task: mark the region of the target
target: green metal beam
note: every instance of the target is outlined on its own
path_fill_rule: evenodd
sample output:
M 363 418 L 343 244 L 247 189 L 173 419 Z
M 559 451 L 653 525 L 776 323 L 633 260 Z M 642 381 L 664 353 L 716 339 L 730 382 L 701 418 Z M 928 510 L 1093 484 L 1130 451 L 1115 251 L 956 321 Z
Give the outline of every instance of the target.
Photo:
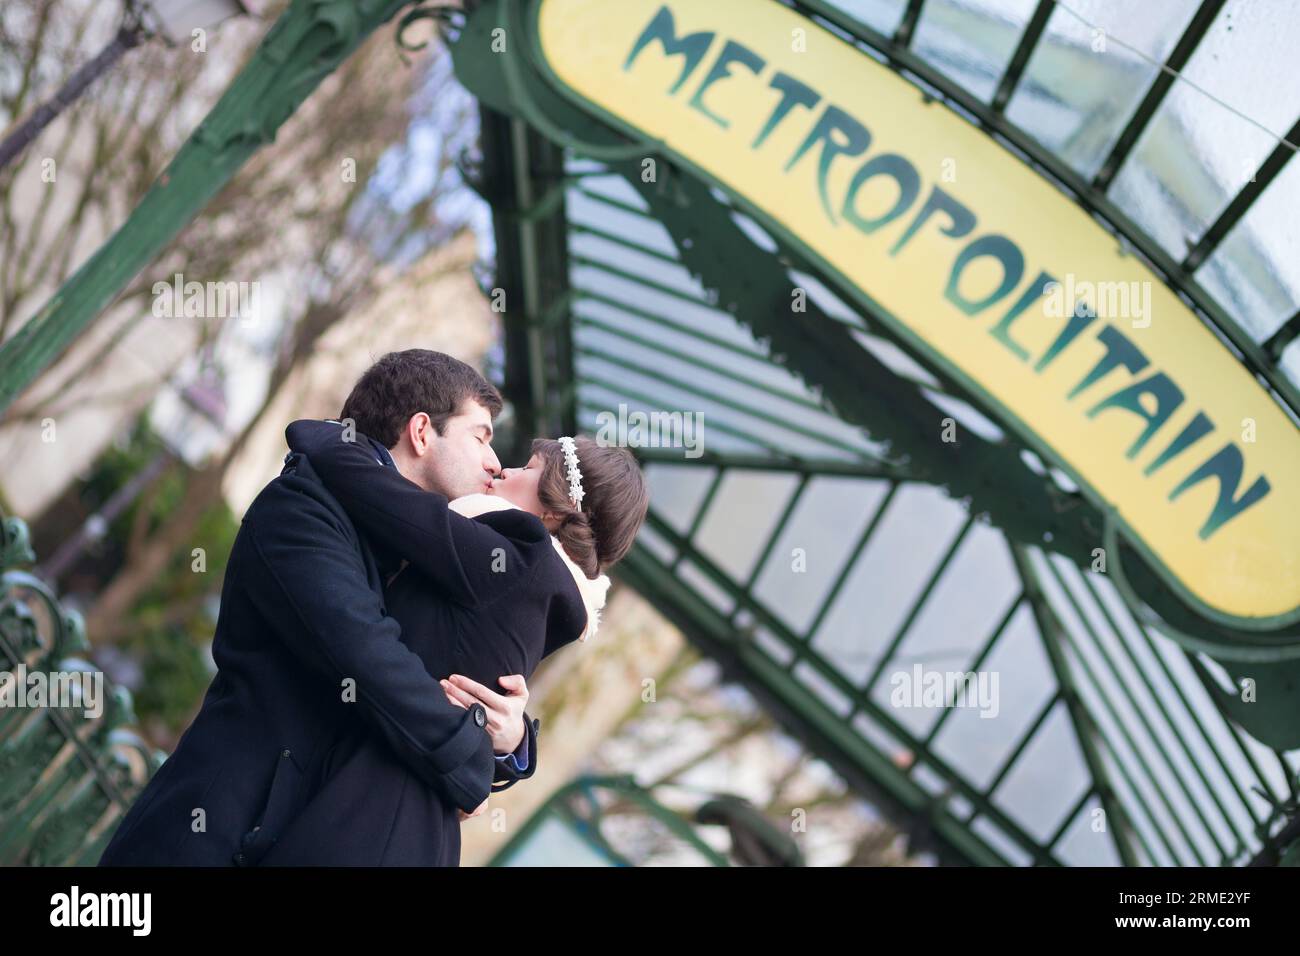
M 1033 52 L 1042 36 L 1055 5 L 1055 0 L 1040 0 L 1029 22 L 1022 35 L 1015 51 L 999 82 L 991 103 L 992 110 L 1002 113 L 1015 90 Z
M 749 470 L 812 477 L 845 477 L 869 480 L 905 480 L 906 470 L 881 462 L 857 462 L 838 459 L 811 458 L 804 456 L 793 456 L 779 459 L 765 456 L 728 452 L 703 451 L 698 458 L 685 458 L 679 449 L 638 447 L 631 449 L 642 464 Z
M 909 46 L 913 37 L 924 7 L 924 0 L 908 0 L 908 4 L 903 16 L 894 34 L 894 42 L 904 48 Z
M 1133 670 L 1143 683 L 1177 743 L 1189 766 L 1193 768 L 1205 789 L 1209 794 L 1225 824 L 1237 840 L 1237 848 L 1233 851 L 1224 851 L 1225 857 L 1233 857 L 1244 851 L 1247 837 L 1239 831 L 1233 818 L 1219 796 L 1218 792 L 1206 775 L 1199 759 L 1192 753 L 1180 728 L 1175 724 L 1173 716 L 1164 701 L 1164 694 L 1157 689 L 1152 681 L 1147 669 L 1138 659 L 1129 640 L 1125 639 L 1116 622 L 1100 596 L 1088 572 L 1076 572 L 1124 652 Z M 1205 730 L 1195 710 L 1187 705 L 1186 715 L 1208 740 Z M 1082 617 L 1082 610 L 1076 612 Z M 1195 803 L 1199 814 L 1199 804 Z
M 1190 251 L 1182 263 L 1182 268 L 1189 273 L 1194 271 L 1213 254 L 1219 244 L 1277 177 L 1297 152 L 1296 144 L 1300 142 L 1300 118 L 1276 146 L 1249 181 L 1238 193 Z
M 1108 155 L 1093 180 L 1093 186 L 1102 192 L 1106 191 L 1143 132 L 1161 105 L 1176 79 L 1218 16 L 1226 0 L 1204 0 L 1198 9 Z
M 1109 831 L 1121 859 L 1126 866 L 1136 866 L 1138 861 L 1132 839 L 1143 837 L 1132 826 L 1111 781 L 1096 740 L 1096 727 L 1080 694 L 1064 651 L 1063 628 L 1043 593 L 1039 579 L 1029 559 L 1026 549 L 1012 541 L 1008 541 L 1013 559 L 1035 618 L 1045 651 L 1058 679 L 1058 685 L 1082 752 L 1110 825 Z
M 1204 814 L 1184 775 L 1162 741 L 1146 711 L 1140 703 L 1074 592 L 1067 584 L 1057 564 L 1049 559 L 1046 563 L 1054 581 L 1101 658 L 1114 684 L 1119 686 L 1131 710 L 1138 715 L 1147 740 L 1151 743 L 1214 844 L 1220 855 L 1219 865 L 1227 865 L 1232 854 L 1220 841 L 1214 828 Z M 1098 694 L 1106 698 L 1108 710 L 1122 729 L 1131 748 L 1138 754 L 1136 743 L 1128 731 L 1128 721 L 1121 720 L 1099 682 L 1095 685 Z M 1182 820 L 1164 796 L 1165 788 L 1155 776 L 1154 769 L 1143 760 L 1140 765 L 1147 773 L 1169 812 L 1177 819 Z M 1201 864 L 1206 865 L 1189 834 L 1183 829 L 1184 836 Z M 1141 674 L 1142 667 L 1134 667 Z
M 990 520 L 1019 540 L 1042 543 L 1082 563 L 1090 560 L 1100 526 L 1095 514 L 1080 495 L 1055 495 L 1051 485 L 1026 467 L 1015 443 L 993 443 L 964 428 L 958 443 L 936 441 L 941 422 L 949 415 L 918 391 L 898 379 L 890 368 L 856 340 L 850 329 L 832 319 L 809 297 L 800 313 L 789 309 L 794 289 L 783 256 L 758 247 L 735 223 L 728 209 L 717 202 L 704 184 L 679 175 L 668 189 L 640 182 L 633 169 L 620 168 L 677 244 L 683 263 L 707 286 L 718 290 L 718 300 L 758 337 L 769 341 L 773 358 L 822 393 L 841 420 L 863 428 L 871 438 L 889 446 L 892 458 L 905 461 L 913 478 L 943 486 L 951 497 L 970 500 L 973 513 L 986 512 Z
M 1300 311 L 1298 311 L 1282 324 L 1264 344 L 1265 351 L 1276 360 L 1280 361 L 1285 350 L 1300 334 Z
M 496 254 L 496 285 L 504 294 L 503 321 L 506 355 L 502 393 L 517 415 L 508 453 L 519 460 L 527 457 L 526 440 L 537 435 L 572 434 L 576 429 L 576 397 L 566 385 L 575 381 L 569 322 L 548 323 L 545 318 L 553 313 L 567 318 L 568 243 L 564 188 L 567 184 L 562 150 L 517 119 L 484 107 L 479 111 L 484 170 L 474 187 L 493 204 Z

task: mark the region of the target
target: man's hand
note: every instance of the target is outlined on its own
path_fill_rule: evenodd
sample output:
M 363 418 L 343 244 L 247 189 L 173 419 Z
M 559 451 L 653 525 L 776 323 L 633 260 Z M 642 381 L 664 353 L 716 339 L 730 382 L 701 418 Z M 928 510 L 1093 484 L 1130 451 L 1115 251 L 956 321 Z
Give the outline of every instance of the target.
M 499 694 L 464 676 L 454 674 L 440 682 L 450 702 L 467 709 L 475 702 L 481 703 L 487 712 L 487 730 L 492 740 L 495 754 L 507 754 L 515 751 L 523 739 L 525 732 L 523 717 L 529 695 L 524 677 L 519 674 L 501 676 L 498 681 L 508 692 Z
M 488 803 L 488 799 L 486 799 L 477 807 L 473 813 L 467 813 L 457 807 L 458 820 L 463 821 L 475 817 L 483 813 L 487 807 Z

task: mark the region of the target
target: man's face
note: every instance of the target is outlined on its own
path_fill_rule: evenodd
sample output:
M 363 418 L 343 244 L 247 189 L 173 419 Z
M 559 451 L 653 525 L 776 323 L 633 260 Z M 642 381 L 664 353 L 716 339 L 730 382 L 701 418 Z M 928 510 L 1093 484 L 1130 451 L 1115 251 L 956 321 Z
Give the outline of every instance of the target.
M 500 463 L 490 445 L 493 435 L 491 415 L 485 407 L 472 400 L 465 400 L 456 415 L 447 420 L 441 437 L 431 426 L 428 430 L 428 447 L 418 460 L 419 483 L 427 489 L 443 494 L 449 499 L 491 489 L 493 476 L 500 471 Z

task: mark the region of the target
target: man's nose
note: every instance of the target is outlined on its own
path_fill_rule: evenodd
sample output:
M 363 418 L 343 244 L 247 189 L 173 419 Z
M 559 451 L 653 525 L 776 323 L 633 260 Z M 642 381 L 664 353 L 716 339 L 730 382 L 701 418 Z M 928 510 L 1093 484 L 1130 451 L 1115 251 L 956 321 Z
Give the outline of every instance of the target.
M 497 457 L 493 449 L 489 444 L 486 448 L 486 454 L 485 467 L 491 474 L 495 475 L 502 474 L 503 470 Z

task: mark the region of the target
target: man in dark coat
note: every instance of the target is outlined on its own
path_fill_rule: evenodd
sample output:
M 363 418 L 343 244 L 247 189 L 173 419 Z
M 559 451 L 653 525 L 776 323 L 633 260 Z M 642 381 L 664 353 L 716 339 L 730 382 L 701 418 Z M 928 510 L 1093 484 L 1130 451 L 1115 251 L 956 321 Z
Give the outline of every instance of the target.
M 522 711 L 527 691 L 519 674 L 501 680 L 514 691 L 456 705 L 401 639 L 400 625 L 386 614 L 383 585 L 398 566 L 397 559 L 369 546 L 303 456 L 290 454 L 281 475 L 268 484 L 246 512 L 227 565 L 212 652 L 218 669 L 195 720 L 126 814 L 100 860 L 100 865 L 256 865 L 308 799 L 324 773 L 329 744 L 349 722 L 363 721 L 428 786 L 467 817 L 482 811 L 495 782 L 504 789 L 536 769 L 536 724 Z M 501 467 L 490 447 L 492 419 L 502 407 L 497 391 L 472 368 L 442 353 L 412 350 L 386 355 L 358 382 L 344 407 L 343 420 L 364 419 L 377 457 L 420 486 L 452 496 L 483 490 Z

